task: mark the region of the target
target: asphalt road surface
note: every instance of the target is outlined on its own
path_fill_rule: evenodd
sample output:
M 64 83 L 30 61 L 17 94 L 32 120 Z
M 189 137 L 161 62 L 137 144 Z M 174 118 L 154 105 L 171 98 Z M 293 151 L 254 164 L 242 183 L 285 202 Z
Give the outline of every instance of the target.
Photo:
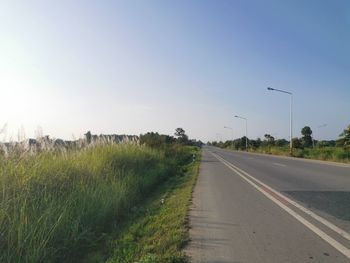
M 350 262 L 350 165 L 337 164 L 284 157 L 229 151 L 211 147 L 204 147 L 199 177 L 193 193 L 193 203 L 190 210 L 190 243 L 186 250 L 193 262 L 210 262 L 214 263 L 235 262 L 257 262 L 276 263 L 293 262 L 297 263 L 308 262 Z

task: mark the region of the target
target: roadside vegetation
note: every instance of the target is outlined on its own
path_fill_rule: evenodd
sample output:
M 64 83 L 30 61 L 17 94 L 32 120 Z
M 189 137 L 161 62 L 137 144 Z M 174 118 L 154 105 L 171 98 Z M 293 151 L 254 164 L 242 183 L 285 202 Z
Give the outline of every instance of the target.
M 0 262 L 79 262 L 88 251 L 97 250 L 108 238 L 111 232 L 130 221 L 130 217 L 135 209 L 161 185 L 172 180 L 180 174 L 185 174 L 187 167 L 192 161 L 194 148 L 188 147 L 199 142 L 189 141 L 184 132 L 175 138 L 168 136 L 171 140 L 167 142 L 163 142 L 157 146 L 152 146 L 146 140 L 152 133 L 141 136 L 141 145 L 125 144 L 109 144 L 95 145 L 78 150 L 52 151 L 45 151 L 34 154 L 28 154 L 16 152 L 8 156 L 0 155 Z M 158 135 L 157 138 L 167 138 L 167 136 Z
M 301 137 L 293 138 L 293 151 L 292 156 L 296 157 L 312 159 L 332 161 L 350 163 L 350 124 L 339 136 L 337 140 L 327 140 L 318 141 L 313 138 L 312 131 L 308 125 L 301 129 Z M 289 140 L 283 139 L 275 139 L 275 137 L 269 134 L 265 134 L 263 139 L 259 138 L 255 140 L 248 138 L 248 151 L 269 154 L 290 156 Z M 209 142 L 207 144 L 223 148 L 238 150 L 246 150 L 246 137 L 244 137 L 234 140 L 224 142 L 220 141 Z
M 196 161 L 189 163 L 182 167 L 182 171 L 167 180 L 155 189 L 147 199 L 133 208 L 126 223 L 115 228 L 113 233 L 106 241 L 100 250 L 87 256 L 86 263 L 106 262 L 111 263 L 134 263 L 132 262 L 146 263 L 189 262 L 183 250 L 189 239 L 187 216 L 188 207 L 194 185 L 197 177 L 200 158 L 198 147 L 186 147 L 186 151 L 196 155 Z

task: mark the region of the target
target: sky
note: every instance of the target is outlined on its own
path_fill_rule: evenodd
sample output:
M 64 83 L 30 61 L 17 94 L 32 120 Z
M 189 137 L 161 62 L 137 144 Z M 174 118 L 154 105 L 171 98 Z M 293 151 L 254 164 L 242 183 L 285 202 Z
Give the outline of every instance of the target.
M 248 125 L 248 137 L 256 138 L 268 133 L 277 138 L 289 138 L 289 95 L 267 90 L 267 86 L 293 92 L 293 136 L 300 136 L 300 129 L 307 125 L 314 131 L 315 139 L 335 139 L 350 122 L 350 2 L 346 0 L 325 1 L 321 0 L 255 1 L 154 0 L 100 1 L 33 1 L 1 0 L 0 5 L 0 132 L 5 124 L 5 132 L 0 133 L 0 140 L 15 139 L 19 136 L 33 137 L 42 134 L 57 138 L 69 139 L 81 137 L 88 129 L 94 134 L 140 134 L 152 131 L 172 135 L 177 127 L 182 127 L 190 137 L 206 141 L 220 139 L 225 140 L 240 137 L 245 134 L 245 122 L 233 115 L 246 116 Z

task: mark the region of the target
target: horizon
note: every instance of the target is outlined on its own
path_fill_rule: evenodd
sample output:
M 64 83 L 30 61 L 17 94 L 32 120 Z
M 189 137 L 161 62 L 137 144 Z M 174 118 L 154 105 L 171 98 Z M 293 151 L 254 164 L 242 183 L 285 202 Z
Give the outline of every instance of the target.
M 338 0 L 331 3 L 323 1 L 288 1 L 283 3 L 268 0 L 263 2 L 255 1 L 179 1 L 175 2 L 149 1 L 107 1 L 100 3 L 89 1 L 62 1 L 58 3 L 15 1 L 0 2 L 0 85 L 1 89 L 0 118 L 0 130 L 7 123 L 6 136 L 0 132 L 0 142 L 23 135 L 33 139 L 40 126 L 44 135 L 65 140 L 82 137 L 89 130 L 95 134 L 119 134 L 138 135 L 150 132 L 172 135 L 177 127 L 182 127 L 190 138 L 205 142 L 212 141 L 221 136 L 224 141 L 232 138 L 231 131 L 223 126 L 233 127 L 234 139 L 245 135 L 244 120 L 235 119 L 234 114 L 248 118 L 248 139 L 263 138 L 264 134 L 270 134 L 276 138 L 289 140 L 289 97 L 284 94 L 268 91 L 267 87 L 293 92 L 293 137 L 301 137 L 300 129 L 310 125 L 316 140 L 336 140 L 341 132 L 350 124 L 348 113 L 350 98 L 350 31 L 350 2 Z
M 69 138 L 63 138 L 52 136 L 48 134 L 43 133 L 43 131 L 40 126 L 33 136 L 27 137 L 24 128 L 19 129 L 17 133 L 16 138 L 7 136 L 7 127 L 6 123 L 0 131 L 0 135 L 3 135 L 3 140 L 0 139 L 0 143 L 6 143 L 26 141 L 26 140 L 33 139 L 38 140 L 46 137 L 50 140 L 55 140 L 74 141 L 86 138 L 86 133 L 90 132 L 92 135 L 103 136 L 107 135 L 130 136 L 135 136 L 139 137 L 148 133 L 155 133 L 161 135 L 165 135 L 170 136 L 175 138 L 176 137 L 175 133 L 171 134 L 163 134 L 156 131 L 149 131 L 144 133 L 136 134 L 111 133 L 95 133 L 89 130 L 83 134 L 78 136 L 73 135 Z M 199 139 L 189 137 L 189 140 L 201 141 L 205 144 L 215 142 L 219 143 L 224 142 L 232 142 L 232 138 L 224 139 L 221 133 L 216 133 L 215 139 L 207 141 L 203 141 Z M 280 138 L 275 134 L 266 134 L 272 136 L 276 140 L 285 140 L 289 142 L 289 139 L 285 138 Z M 334 139 L 315 139 L 315 141 L 335 141 L 343 136 L 339 136 Z M 261 139 L 262 141 L 266 140 L 265 136 L 253 138 L 248 136 L 248 140 L 256 140 Z M 245 138 L 245 135 L 239 137 L 234 137 L 233 141 L 239 140 Z M 298 135 L 294 136 L 293 134 L 293 138 L 302 138 Z

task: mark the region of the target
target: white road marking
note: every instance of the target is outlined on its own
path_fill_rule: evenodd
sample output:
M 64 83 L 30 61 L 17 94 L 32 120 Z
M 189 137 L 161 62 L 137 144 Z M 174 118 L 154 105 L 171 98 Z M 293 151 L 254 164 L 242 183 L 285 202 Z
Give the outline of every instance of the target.
M 319 216 L 313 212 L 294 201 L 275 190 L 249 174 L 231 163 L 230 163 L 224 159 L 227 162 L 236 169 L 238 170 L 247 176 L 251 179 L 270 190 L 271 191 L 275 194 L 284 199 L 291 204 L 299 209 L 313 218 L 326 226 L 346 239 L 350 241 L 350 234 L 336 226 L 327 220 Z M 223 159 L 220 155 L 219 157 Z
M 283 200 L 293 205 L 312 217 L 318 221 L 322 223 L 331 229 L 345 238 L 349 240 L 350 236 L 348 233 L 307 209 L 291 200 L 270 187 L 263 183 L 259 180 L 253 177 L 244 171 L 227 161 L 219 155 L 210 153 L 226 166 L 237 174 L 243 179 L 276 204 L 312 231 L 325 241 L 336 249 L 348 258 L 350 259 L 350 250 L 346 247 L 328 235 L 320 229 L 308 221 L 300 215 L 288 207 L 270 193 L 262 188 L 262 186 L 269 190 L 279 197 Z M 253 181 L 257 182 L 258 184 L 254 183 Z M 260 184 L 261 186 L 257 185 Z
M 274 162 L 272 164 L 276 165 L 277 166 L 286 167 L 286 165 Z

